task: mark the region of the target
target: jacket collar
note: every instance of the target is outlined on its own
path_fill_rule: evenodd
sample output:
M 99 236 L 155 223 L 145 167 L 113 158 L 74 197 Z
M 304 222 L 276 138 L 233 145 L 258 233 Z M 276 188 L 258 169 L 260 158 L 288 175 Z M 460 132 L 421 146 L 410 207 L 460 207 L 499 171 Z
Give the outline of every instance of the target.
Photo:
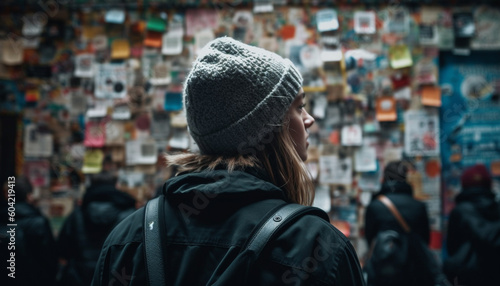
M 408 195 L 413 196 L 413 191 L 411 185 L 404 181 L 392 180 L 391 181 L 387 181 L 383 182 L 380 192 L 380 194 L 393 194 L 391 193 L 400 194 L 404 194 Z
M 170 179 L 164 184 L 163 193 L 168 199 L 179 200 L 184 200 L 200 194 L 200 193 L 209 198 L 213 198 L 217 200 L 231 200 L 235 198 L 241 199 L 245 197 L 251 200 L 272 199 L 285 199 L 285 195 L 283 191 L 268 180 L 266 175 L 258 169 L 237 170 L 230 172 L 224 169 L 216 169 L 218 170 L 187 173 L 177 176 Z

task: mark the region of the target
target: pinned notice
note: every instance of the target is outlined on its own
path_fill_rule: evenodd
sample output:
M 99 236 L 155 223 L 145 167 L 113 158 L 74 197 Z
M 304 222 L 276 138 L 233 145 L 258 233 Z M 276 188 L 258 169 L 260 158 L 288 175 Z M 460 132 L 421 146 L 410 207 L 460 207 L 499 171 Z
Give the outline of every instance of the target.
M 424 86 L 421 91 L 422 100 L 422 104 L 424 105 L 431 106 L 440 107 L 442 103 L 441 100 L 441 91 L 440 87 L 436 86 Z
M 126 39 L 115 39 L 112 44 L 111 49 L 111 58 L 114 59 L 126 59 L 130 57 L 131 50 L 130 47 L 129 41 Z
M 396 46 L 391 46 L 389 50 L 390 64 L 393 69 L 398 69 L 407 67 L 411 67 L 413 63 L 411 55 L 408 46 L 404 45 L 394 45 Z
M 104 157 L 104 155 L 101 149 L 95 149 L 93 150 L 86 150 L 84 155 L 82 172 L 85 173 L 89 174 L 93 174 L 101 172 L 102 168 L 102 164 Z
M 378 97 L 376 104 L 376 119 L 379 121 L 394 121 L 397 119 L 396 104 L 396 103 L 394 98 L 390 96 L 384 96 L 379 98 Z
M 317 28 L 319 32 L 323 32 L 336 30 L 339 28 L 339 24 L 336 10 L 332 9 L 324 9 L 317 12 L 316 17 L 317 24 Z

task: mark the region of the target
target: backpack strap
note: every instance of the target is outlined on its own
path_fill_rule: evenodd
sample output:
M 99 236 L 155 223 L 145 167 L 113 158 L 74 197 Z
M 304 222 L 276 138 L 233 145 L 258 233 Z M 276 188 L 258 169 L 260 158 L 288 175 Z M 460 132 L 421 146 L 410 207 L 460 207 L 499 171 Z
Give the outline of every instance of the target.
M 160 217 L 159 213 L 163 208 L 163 197 L 161 196 L 153 199 L 148 202 L 145 208 L 145 218 L 143 227 L 145 250 L 145 258 L 149 285 L 166 285 L 165 274 L 164 260 L 161 241 Z
M 149 285 L 165 285 L 165 266 L 161 242 L 161 215 L 158 214 L 163 208 L 164 201 L 161 196 L 153 199 L 148 202 L 145 208 L 145 217 L 143 229 L 144 233 L 145 253 L 145 258 Z M 318 208 L 305 206 L 297 204 L 283 204 L 270 216 L 265 218 L 266 221 L 253 231 L 251 238 L 242 251 L 248 250 L 254 252 L 253 258 L 257 259 L 259 255 L 263 250 L 268 242 L 283 228 L 299 217 L 306 214 L 315 214 L 329 222 L 329 217 L 325 212 Z
M 378 195 L 377 200 L 381 201 L 389 210 L 396 219 L 405 232 L 410 233 L 411 229 L 410 227 L 399 212 L 395 206 L 392 202 L 387 196 L 383 195 Z
M 247 245 L 243 250 L 249 250 L 255 253 L 256 258 L 263 250 L 266 245 L 274 236 L 281 229 L 295 219 L 305 214 L 310 213 L 319 216 L 329 222 L 329 219 L 325 212 L 315 207 L 310 207 L 292 203 L 293 204 L 285 204 L 281 207 L 262 224 L 253 234 Z
M 320 217 L 329 223 L 329 217 L 325 212 L 318 208 L 305 206 L 297 204 L 291 204 L 285 203 L 276 207 L 268 213 L 272 215 L 266 215 L 263 219 L 252 232 L 240 251 L 240 255 L 235 259 L 229 257 L 227 261 L 221 261 L 213 273 L 207 284 L 208 285 L 230 285 L 228 281 L 243 280 L 247 279 L 251 272 L 251 266 L 255 264 L 261 253 L 269 242 L 284 228 L 294 222 L 300 217 L 306 214 L 312 214 Z M 238 269 L 244 267 L 246 269 Z

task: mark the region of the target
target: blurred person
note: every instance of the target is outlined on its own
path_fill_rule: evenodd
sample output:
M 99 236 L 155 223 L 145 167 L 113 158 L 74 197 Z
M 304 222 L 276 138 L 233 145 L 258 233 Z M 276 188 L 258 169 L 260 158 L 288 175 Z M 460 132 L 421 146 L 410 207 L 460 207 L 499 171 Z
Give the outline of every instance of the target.
M 48 220 L 33 204 L 33 188 L 28 178 L 24 176 L 16 176 L 15 181 L 9 186 L 8 182 L 4 182 L 1 200 L 1 224 L 0 242 L 2 262 L 0 264 L 0 285 L 53 285 L 54 283 L 57 270 L 57 261 L 55 253 L 55 243 L 52 230 Z M 7 268 L 11 266 L 7 259 L 11 257 L 11 252 L 15 253 L 15 279 L 8 276 L 12 269 Z M 15 211 L 14 222 L 9 221 L 9 207 L 14 207 Z M 8 245 L 10 241 L 12 232 L 14 235 L 14 244 Z M 17 227 L 11 227 L 6 224 L 17 224 Z M 13 200 L 9 198 L 9 192 L 15 196 L 10 196 Z M 8 248 L 13 245 L 16 249 Z M 14 189 L 14 194 L 9 190 Z M 13 233 L 11 229 L 15 229 Z
M 189 130 L 201 152 L 166 156 L 168 163 L 179 167 L 179 173 L 165 183 L 160 200 L 160 221 L 164 218 L 165 225 L 158 225 L 163 243 L 158 249 L 165 260 L 165 275 L 168 285 L 286 285 L 364 285 L 361 269 L 353 246 L 345 236 L 326 220 L 316 215 L 306 215 L 299 217 L 268 242 L 266 249 L 257 257 L 259 263 L 251 264 L 252 252 L 244 248 L 245 243 L 261 221 L 281 206 L 292 203 L 311 205 L 314 193 L 313 183 L 304 163 L 307 158 L 308 129 L 315 121 L 304 109 L 305 101 L 301 75 L 289 60 L 269 51 L 245 44 L 228 37 L 222 37 L 209 42 L 200 52 L 184 84 L 183 98 Z M 145 243 L 143 237 L 144 209 L 140 209 L 123 221 L 109 236 L 101 253 L 92 285 L 108 285 L 122 281 L 134 285 L 148 285 L 148 279 L 144 256 Z
M 499 275 L 500 239 L 500 204 L 495 200 L 495 196 L 492 190 L 492 181 L 490 173 L 484 165 L 480 164 L 468 168 L 462 173 L 461 180 L 462 189 L 455 199 L 456 204 L 449 217 L 447 235 L 447 246 L 448 256 L 445 260 L 443 268 L 449 280 L 460 285 L 474 286 L 499 285 L 500 281 Z
M 382 186 L 379 192 L 374 195 L 365 212 L 365 237 L 370 248 L 373 248 L 377 235 L 383 231 L 392 230 L 400 234 L 403 239 L 406 232 L 398 221 L 388 208 L 379 200 L 379 196 L 385 196 L 390 200 L 414 234 L 427 246 L 430 240 L 430 227 L 428 215 L 426 207 L 424 203 L 414 199 L 412 186 L 406 181 L 408 172 L 412 169 L 409 162 L 401 161 L 395 161 L 387 164 L 384 170 Z M 426 277 L 430 277 L 434 275 L 428 271 L 424 265 L 411 265 L 407 266 L 401 266 L 401 268 L 394 277 L 388 278 L 381 282 L 368 280 L 368 285 L 372 286 L 385 285 L 397 285 L 401 284 L 390 279 L 405 279 L 405 285 L 425 286 L 435 285 L 430 281 L 435 278 L 425 278 L 427 281 L 421 281 Z M 377 275 L 382 275 L 379 273 L 372 273 L 366 268 L 375 281 Z M 403 258 L 406 261 L 413 259 L 408 251 L 407 257 Z M 429 276 L 425 275 L 427 272 Z
M 90 184 L 85 193 L 81 202 L 81 205 L 77 205 L 74 210 L 65 221 L 59 234 L 57 242 L 58 250 L 58 255 L 62 265 L 62 269 L 58 283 L 60 285 L 76 286 L 81 285 L 90 285 L 101 248 L 107 236 L 116 225 L 127 216 L 137 209 L 135 207 L 136 202 L 134 198 L 125 192 L 116 188 L 117 177 L 113 172 L 103 171 L 102 173 L 90 175 Z
M 398 222 L 393 217 L 389 211 L 377 198 L 380 195 L 386 195 L 393 203 L 414 232 L 415 232 L 428 244 L 430 240 L 430 227 L 426 204 L 413 198 L 413 187 L 406 181 L 408 173 L 411 167 L 403 161 L 395 161 L 388 163 L 384 170 L 382 186 L 379 192 L 373 195 L 372 200 L 367 209 L 365 215 L 365 234 L 368 244 L 371 245 L 377 233 L 382 230 L 389 229 L 400 229 Z

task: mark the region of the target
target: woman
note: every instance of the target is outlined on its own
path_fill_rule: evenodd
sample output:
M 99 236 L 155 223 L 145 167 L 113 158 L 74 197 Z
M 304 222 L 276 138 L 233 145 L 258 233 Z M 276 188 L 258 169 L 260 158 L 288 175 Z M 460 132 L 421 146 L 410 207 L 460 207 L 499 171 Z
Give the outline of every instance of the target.
M 216 281 L 221 269 L 226 269 L 238 256 L 243 245 L 253 230 L 271 211 L 284 202 L 311 205 L 313 197 L 313 185 L 303 162 L 307 157 L 307 130 L 315 121 L 304 109 L 304 93 L 301 87 L 302 77 L 290 61 L 268 51 L 247 45 L 225 36 L 208 43 L 200 52 L 186 80 L 184 88 L 184 101 L 189 131 L 200 149 L 200 154 L 184 154 L 166 157 L 169 164 L 178 166 L 180 173 L 166 182 L 163 191 L 165 225 L 162 230 L 162 249 L 166 262 L 166 278 L 169 285 L 202 285 Z M 232 275 L 233 280 L 217 281 L 221 285 L 364 285 L 357 256 L 350 242 L 328 222 L 317 216 L 305 215 L 276 236 L 259 258 L 259 263 L 251 266 L 253 275 L 247 277 Z M 138 211 L 123 222 L 112 232 L 103 248 L 92 285 L 107 285 L 121 280 L 132 285 L 143 285 L 147 283 L 144 258 L 143 227 L 144 211 Z

